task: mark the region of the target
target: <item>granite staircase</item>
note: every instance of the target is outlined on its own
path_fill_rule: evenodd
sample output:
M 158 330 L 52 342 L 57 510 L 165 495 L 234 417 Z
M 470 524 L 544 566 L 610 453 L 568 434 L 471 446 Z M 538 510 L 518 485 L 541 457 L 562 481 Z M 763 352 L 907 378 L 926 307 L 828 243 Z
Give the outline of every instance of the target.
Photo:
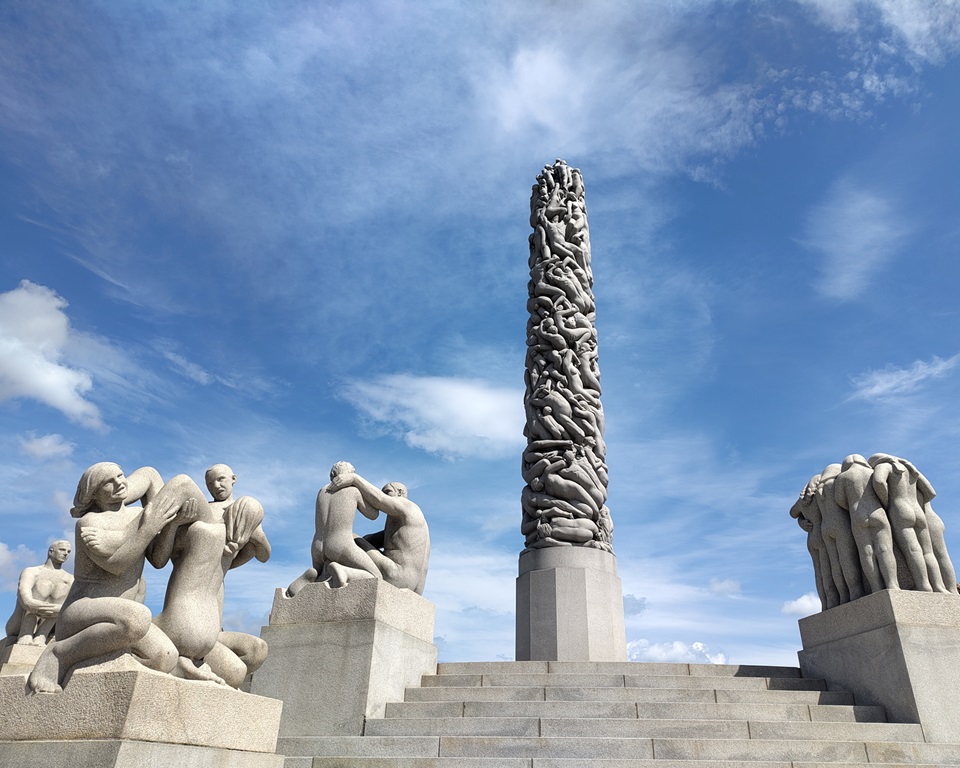
M 960 744 L 927 744 L 919 724 L 888 723 L 883 708 L 857 705 L 850 693 L 827 690 L 824 681 L 801 678 L 798 668 L 695 664 L 524 661 L 438 664 L 438 674 L 423 677 L 421 687 L 407 689 L 404 702 L 388 704 L 384 719 L 367 719 L 363 736 L 281 739 L 277 750 L 286 755 L 285 768 L 646 768 L 826 768 L 830 766 L 923 766 L 960 764 Z

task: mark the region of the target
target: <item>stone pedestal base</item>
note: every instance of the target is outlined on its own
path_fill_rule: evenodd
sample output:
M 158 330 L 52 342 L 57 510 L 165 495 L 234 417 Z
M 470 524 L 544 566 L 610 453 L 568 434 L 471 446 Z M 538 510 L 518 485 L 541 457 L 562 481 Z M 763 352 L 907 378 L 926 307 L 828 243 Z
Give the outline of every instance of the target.
M 5 764 L 26 768 L 63 764 L 99 768 L 169 765 L 221 768 L 282 768 L 282 757 L 275 754 L 282 702 L 246 694 L 221 685 L 178 679 L 146 669 L 128 656 L 107 664 L 75 671 L 61 694 L 26 695 L 25 677 L 7 676 L 0 679 L 0 750 Z
M 526 551 L 520 554 L 516 604 L 517 608 L 516 660 L 597 661 L 627 661 L 622 586 L 617 574 L 616 556 L 598 549 L 571 546 L 546 548 Z
M 826 679 L 829 686 L 852 691 L 858 704 L 884 706 L 890 722 L 921 723 L 926 741 L 932 742 L 960 742 L 960 637 L 960 597 L 933 593 L 895 590 L 886 590 L 799 620 L 803 649 L 798 655 L 803 676 Z
M 0 651 L 0 676 L 29 674 L 42 653 L 44 646 L 10 644 Z
M 260 635 L 269 643 L 270 655 L 253 677 L 251 692 L 284 700 L 280 730 L 281 739 L 337 735 L 362 735 L 365 718 L 383 717 L 386 702 L 402 701 L 405 687 L 418 685 L 423 674 L 436 674 L 437 649 L 433 642 L 434 604 L 409 590 L 400 590 L 377 579 L 354 581 L 339 589 L 331 589 L 324 584 L 308 584 L 292 598 L 286 597 L 283 590 L 277 589 L 269 624 Z

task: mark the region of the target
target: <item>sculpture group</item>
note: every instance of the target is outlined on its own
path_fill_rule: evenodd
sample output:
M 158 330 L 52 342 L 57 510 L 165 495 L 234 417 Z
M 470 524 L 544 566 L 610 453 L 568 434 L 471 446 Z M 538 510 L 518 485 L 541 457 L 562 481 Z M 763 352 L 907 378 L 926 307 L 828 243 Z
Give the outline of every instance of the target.
M 250 496 L 233 500 L 232 489 L 236 478 L 227 465 L 212 466 L 205 477 L 214 500 L 209 502 L 188 475 L 178 475 L 165 484 L 157 470 L 146 466 L 126 476 L 117 464 L 102 461 L 86 469 L 78 483 L 71 515 L 77 519 L 75 575 L 56 617 L 54 637 L 47 643 L 27 682 L 33 693 L 57 693 L 77 665 L 98 663 L 127 652 L 146 667 L 181 677 L 211 681 L 236 686 L 266 658 L 266 644 L 252 635 L 222 632 L 223 580 L 226 571 L 255 557 L 266 562 L 271 550 L 262 528 L 263 508 Z M 162 612 L 155 618 L 143 603 L 147 587 L 142 573 L 146 560 L 158 568 L 173 562 Z
M 522 531 L 527 549 L 576 545 L 594 547 L 611 552 L 613 523 L 606 505 L 607 491 L 603 411 L 600 401 L 601 392 L 589 237 L 581 173 L 559 160 L 539 174 L 531 199 L 530 270 L 525 381 L 526 449 L 523 455 Z
M 330 482 L 321 488 L 317 496 L 315 510 L 315 533 L 311 548 L 312 565 L 286 589 L 286 595 L 292 597 L 307 583 L 322 583 L 331 588 L 341 588 L 352 580 L 380 578 L 395 587 L 423 594 L 430 552 L 429 533 L 422 509 L 409 499 L 406 486 L 399 482 L 389 482 L 381 490 L 357 474 L 353 464 L 339 460 L 330 470 Z M 387 517 L 384 530 L 362 537 L 354 535 L 353 524 L 357 511 L 374 521 L 382 511 Z
M 944 524 L 930 505 L 936 493 L 927 479 L 908 460 L 878 452 L 867 459 L 858 454 L 850 454 L 839 464 L 831 464 L 810 479 L 789 513 L 807 533 L 807 544 L 813 562 L 817 591 L 824 610 L 885 589 L 898 589 L 957 594 L 956 574 L 944 542 Z

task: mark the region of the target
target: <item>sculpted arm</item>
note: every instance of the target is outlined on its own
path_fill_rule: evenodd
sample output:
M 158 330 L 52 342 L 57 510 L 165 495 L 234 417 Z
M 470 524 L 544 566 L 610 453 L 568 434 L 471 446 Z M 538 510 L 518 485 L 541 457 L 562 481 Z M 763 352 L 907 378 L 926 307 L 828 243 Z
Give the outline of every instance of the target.
M 368 481 L 354 473 L 345 473 L 338 476 L 332 483 L 337 489 L 349 486 L 356 488 L 360 494 L 363 506 L 359 507 L 360 511 L 370 519 L 376 519 L 378 510 L 390 515 L 402 514 L 402 505 L 397 503 L 403 500 L 388 496 Z M 364 507 L 374 510 L 374 515 L 370 516 L 364 511 Z
M 23 608 L 28 612 L 45 618 L 57 615 L 60 607 L 56 604 L 36 599 L 32 593 L 36 582 L 37 574 L 36 568 L 26 568 L 21 574 L 18 584 L 18 597 Z
M 128 494 L 125 500 L 125 504 L 130 504 L 140 500 L 145 508 L 154 498 L 164 484 L 161 476 L 157 470 L 151 467 L 142 467 L 126 476 Z
M 230 570 L 244 564 L 255 557 L 259 562 L 266 562 L 269 558 L 272 551 L 271 546 L 261 526 L 258 526 L 248 541 L 239 551 L 230 566 Z
M 871 483 L 876 494 L 885 509 L 889 506 L 889 498 L 888 479 L 891 469 L 889 464 L 884 463 L 877 465 L 871 478 Z
M 140 557 L 144 556 L 148 546 L 164 526 L 175 518 L 179 501 L 169 497 L 156 504 L 150 503 L 144 508 L 135 530 L 124 538 L 121 544 L 111 553 L 103 548 L 96 528 L 92 526 L 81 526 L 78 522 L 77 537 L 87 545 L 87 554 L 95 564 L 112 574 L 120 575 L 136 564 Z

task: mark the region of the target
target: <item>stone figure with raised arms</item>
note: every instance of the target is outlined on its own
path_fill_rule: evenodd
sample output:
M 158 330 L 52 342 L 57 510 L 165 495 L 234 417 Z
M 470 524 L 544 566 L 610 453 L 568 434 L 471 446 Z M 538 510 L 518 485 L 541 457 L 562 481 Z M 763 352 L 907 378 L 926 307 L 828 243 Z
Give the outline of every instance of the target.
M 56 621 L 64 601 L 74 580 L 74 576 L 61 567 L 71 554 L 71 544 L 65 540 L 57 540 L 49 546 L 45 564 L 25 568 L 19 577 L 16 607 L 6 625 L 7 638 L 4 645 L 12 644 L 45 646 L 54 631 Z
M 421 508 L 409 499 L 406 486 L 399 482 L 389 482 L 380 489 L 355 473 L 346 472 L 340 474 L 330 482 L 335 490 L 351 487 L 358 489 L 365 503 L 374 509 L 385 513 L 387 517 L 384 530 L 364 537 L 356 542 L 363 548 L 373 547 L 366 552 L 380 570 L 386 582 L 400 589 L 409 589 L 421 595 L 425 584 L 430 552 L 430 543 L 428 527 Z
M 329 476 L 331 482 L 323 486 L 317 494 L 315 509 L 315 533 L 311 548 L 312 565 L 286 589 L 287 596 L 293 596 L 304 584 L 321 581 L 333 588 L 344 586 L 350 578 L 383 578 L 382 573 L 366 550 L 358 544 L 353 531 L 353 523 L 357 510 L 371 521 L 377 518 L 378 512 L 364 501 L 359 490 L 353 487 L 335 488 L 332 483 L 339 474 L 355 473 L 355 467 L 347 461 L 338 461 L 332 466 Z
M 255 557 L 264 563 L 272 552 L 262 528 L 263 508 L 254 498 L 245 496 L 234 501 L 232 491 L 236 477 L 227 465 L 217 464 L 206 472 L 206 483 L 215 500 L 208 502 L 194 484 L 183 492 L 202 499 L 195 519 L 182 518 L 171 523 L 160 533 L 149 555 L 151 563 L 158 568 L 172 560 L 173 567 L 167 587 L 163 610 L 154 620 L 176 646 L 179 658 L 174 670 L 176 676 L 239 686 L 247 674 L 257 668 L 266 657 L 266 643 L 243 632 L 222 632 L 224 577 L 227 571 Z
M 47 645 L 28 679 L 28 690 L 38 693 L 58 693 L 69 672 L 78 664 L 126 651 L 147 667 L 168 673 L 176 664 L 178 653 L 172 642 L 152 623 L 150 610 L 143 604 L 145 589 L 142 573 L 147 552 L 162 529 L 175 520 L 193 519 L 197 513 L 197 500 L 183 495 L 183 484 L 175 482 L 164 485 L 158 471 L 148 467 L 136 470 L 127 477 L 116 463 L 102 462 L 85 469 L 78 484 L 71 515 L 77 519 L 75 578 L 58 617 L 55 639 Z M 128 506 L 137 501 L 142 502 L 142 508 Z

